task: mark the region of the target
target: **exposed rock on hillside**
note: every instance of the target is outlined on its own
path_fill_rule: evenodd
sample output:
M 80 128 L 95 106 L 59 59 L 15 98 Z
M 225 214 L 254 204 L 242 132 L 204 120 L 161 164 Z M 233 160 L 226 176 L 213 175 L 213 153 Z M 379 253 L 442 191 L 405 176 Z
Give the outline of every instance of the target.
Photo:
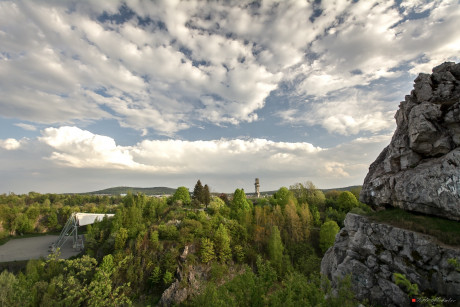
M 460 64 L 448 62 L 434 68 L 432 74 L 421 74 L 415 79 L 414 90 L 401 103 L 395 116 L 397 124 L 397 128 L 389 146 L 384 149 L 377 159 L 370 167 L 369 172 L 365 179 L 360 197 L 362 202 L 375 206 L 392 206 L 423 213 L 436 215 L 455 220 L 460 220 Z
M 201 293 L 203 287 L 210 278 L 211 272 L 211 266 L 204 264 L 193 264 L 187 263 L 187 255 L 196 253 L 195 246 L 193 245 L 187 245 L 179 258 L 179 265 L 176 274 L 176 280 L 164 291 L 158 304 L 160 306 L 168 306 L 179 305 L 188 299 Z M 233 265 L 235 266 L 230 266 L 225 278 L 219 281 L 217 284 L 222 284 L 230 280 L 236 276 L 244 273 L 245 268 L 240 265 Z
M 428 236 L 388 225 L 371 222 L 368 218 L 354 214 L 349 213 L 345 220 L 345 226 L 337 236 L 334 246 L 327 251 L 321 263 L 321 273 L 329 278 L 332 282 L 332 286 L 336 289 L 338 280 L 351 273 L 353 287 L 358 299 L 368 299 L 372 302 L 385 306 L 409 306 L 409 300 L 406 294 L 394 283 L 393 276 L 395 272 L 402 273 L 413 283 L 417 283 L 422 292 L 436 293 L 439 297 L 450 298 L 460 302 L 460 272 L 456 271 L 447 261 L 451 258 L 460 259 L 460 248 L 441 246 L 437 244 Z

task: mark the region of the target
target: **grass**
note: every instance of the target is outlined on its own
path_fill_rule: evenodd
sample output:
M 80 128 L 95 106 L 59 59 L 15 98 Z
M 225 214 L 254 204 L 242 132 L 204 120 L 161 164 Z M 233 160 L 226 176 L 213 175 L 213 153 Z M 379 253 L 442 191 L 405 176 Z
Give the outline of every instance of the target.
M 372 212 L 368 216 L 371 220 L 388 224 L 398 227 L 430 235 L 436 238 L 441 242 L 449 245 L 460 246 L 460 224 L 458 221 L 454 221 L 432 216 L 408 212 L 398 208 L 393 208 L 376 212 Z

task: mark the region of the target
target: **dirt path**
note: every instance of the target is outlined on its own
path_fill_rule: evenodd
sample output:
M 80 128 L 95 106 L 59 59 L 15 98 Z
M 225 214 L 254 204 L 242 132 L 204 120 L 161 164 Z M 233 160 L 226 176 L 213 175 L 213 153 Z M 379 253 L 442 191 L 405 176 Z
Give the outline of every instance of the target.
M 0 262 L 18 261 L 20 260 L 37 259 L 41 257 L 46 258 L 50 252 L 49 251 L 49 246 L 59 237 L 56 235 L 47 235 L 45 236 L 40 236 L 36 237 L 12 239 L 3 245 L 0 246 Z M 61 258 L 65 259 L 78 254 L 80 251 L 75 251 L 72 247 L 72 240 L 70 237 L 61 249 Z

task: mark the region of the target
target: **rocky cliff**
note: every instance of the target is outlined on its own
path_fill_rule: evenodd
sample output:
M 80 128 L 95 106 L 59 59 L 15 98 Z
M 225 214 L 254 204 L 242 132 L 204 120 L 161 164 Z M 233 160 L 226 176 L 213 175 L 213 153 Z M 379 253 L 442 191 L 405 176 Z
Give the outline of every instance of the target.
M 460 273 L 447 260 L 452 259 L 460 259 L 460 248 L 441 245 L 428 236 L 411 231 L 384 224 L 375 223 L 363 216 L 349 213 L 345 220 L 345 226 L 336 237 L 335 244 L 326 252 L 321 265 L 321 273 L 331 279 L 333 288 L 336 288 L 339 280 L 349 274 L 352 278 L 353 289 L 360 300 L 369 299 L 372 303 L 384 306 L 406 306 L 410 304 L 406 293 L 394 282 L 393 273 L 402 273 L 413 283 L 417 283 L 421 292 L 435 294 L 440 297 L 447 298 L 460 302 Z
M 415 79 L 414 90 L 401 103 L 395 117 L 398 126 L 390 143 L 371 165 L 363 185 L 359 200 L 379 210 L 389 207 L 397 207 L 409 211 L 432 215 L 460 222 L 460 64 L 448 62 L 434 68 L 432 74 L 421 74 Z M 352 275 L 352 285 L 358 299 L 369 299 L 371 303 L 383 306 L 406 306 L 410 303 L 407 295 L 395 282 L 393 273 L 403 273 L 409 281 L 418 285 L 421 292 L 455 300 L 460 303 L 460 272 L 447 260 L 452 259 L 460 260 L 460 246 L 449 246 L 439 243 L 435 238 L 412 231 L 373 221 L 367 217 L 348 213 L 345 222 L 345 226 L 336 237 L 334 245 L 326 253 L 321 264 L 321 273 L 332 281 L 332 286 L 336 288 L 340 279 L 348 274 Z
M 397 128 L 390 144 L 370 167 L 369 173 L 365 179 L 360 197 L 361 202 L 375 206 L 392 206 L 460 221 L 460 64 L 448 62 L 433 69 L 433 74 L 421 74 L 415 79 L 414 90 L 401 103 L 395 116 L 397 124 Z

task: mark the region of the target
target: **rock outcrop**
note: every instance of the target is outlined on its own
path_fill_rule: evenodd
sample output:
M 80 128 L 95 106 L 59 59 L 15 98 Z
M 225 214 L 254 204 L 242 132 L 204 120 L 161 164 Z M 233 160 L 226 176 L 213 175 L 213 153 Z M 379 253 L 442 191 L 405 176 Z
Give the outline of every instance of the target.
M 414 90 L 401 103 L 395 116 L 397 124 L 397 128 L 389 146 L 384 149 L 377 159 L 370 167 L 369 172 L 365 179 L 360 197 L 360 201 L 375 207 L 382 206 L 392 206 L 460 221 L 460 64 L 447 62 L 434 68 L 432 74 L 421 74 L 415 79 Z
M 196 295 L 199 295 L 206 283 L 210 279 L 211 271 L 211 266 L 207 264 L 188 263 L 187 259 L 188 255 L 196 253 L 196 249 L 195 245 L 186 245 L 182 253 L 179 258 L 178 267 L 175 275 L 176 277 L 175 281 L 163 292 L 158 305 L 161 306 L 172 306 L 179 305 L 188 299 Z M 217 282 L 217 285 L 222 284 L 232 279 L 236 276 L 244 273 L 245 269 L 243 265 L 234 265 L 230 266 L 225 278 Z
M 414 90 L 401 103 L 395 116 L 397 128 L 390 143 L 371 165 L 360 195 L 360 201 L 372 206 L 376 209 L 395 207 L 410 211 L 438 216 L 443 218 L 460 221 L 460 64 L 448 62 L 434 68 L 432 74 L 421 74 L 415 79 Z M 460 262 L 460 247 L 441 244 L 435 239 L 429 236 L 382 223 L 373 222 L 370 218 L 348 213 L 345 220 L 345 226 L 336 237 L 334 245 L 326 253 L 321 264 L 321 273 L 331 279 L 333 288 L 337 288 L 339 280 L 346 275 L 351 275 L 353 289 L 359 299 L 369 299 L 371 303 L 383 306 L 409 306 L 409 298 L 395 282 L 393 273 L 401 273 L 412 283 L 417 284 L 421 292 L 460 302 L 460 271 L 447 261 L 452 258 Z
M 460 259 L 460 248 L 438 245 L 431 237 L 411 231 L 370 221 L 367 217 L 349 213 L 345 220 L 345 226 L 338 234 L 334 245 L 326 253 L 321 264 L 321 273 L 331 279 L 333 288 L 336 288 L 339 280 L 351 273 L 353 289 L 358 299 L 368 299 L 374 304 L 378 304 L 382 306 L 406 306 L 410 304 L 408 297 L 394 281 L 393 276 L 395 272 L 404 274 L 411 282 L 418 284 L 421 291 L 428 293 L 435 294 L 439 297 L 460 301 L 460 273 L 447 261 L 451 258 Z

